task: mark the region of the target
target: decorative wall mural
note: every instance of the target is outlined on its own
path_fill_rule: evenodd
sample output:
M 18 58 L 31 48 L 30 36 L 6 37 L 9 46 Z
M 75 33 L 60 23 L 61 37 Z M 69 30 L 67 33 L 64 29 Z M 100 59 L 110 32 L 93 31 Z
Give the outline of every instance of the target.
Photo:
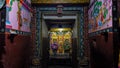
M 32 3 L 89 3 L 89 0 L 32 0 Z
M 51 32 L 50 33 L 50 55 L 51 55 L 55 54 L 53 55 L 58 54 L 63 54 L 67 53 L 70 54 L 72 52 L 71 47 L 72 47 L 71 44 L 72 44 L 71 39 L 72 34 L 71 31 L 65 31 L 59 32 L 61 31 L 54 31 L 56 32 L 53 31 Z
M 30 17 L 31 13 L 26 7 L 24 2 L 24 6 L 23 3 L 21 1 L 17 0 L 6 0 L 6 15 L 7 13 L 6 20 L 6 28 L 17 30 L 28 32 L 30 32 L 30 28 L 31 16 Z
M 112 27 L 112 0 L 97 0 L 89 10 L 88 12 L 89 16 L 89 33 L 101 30 Z

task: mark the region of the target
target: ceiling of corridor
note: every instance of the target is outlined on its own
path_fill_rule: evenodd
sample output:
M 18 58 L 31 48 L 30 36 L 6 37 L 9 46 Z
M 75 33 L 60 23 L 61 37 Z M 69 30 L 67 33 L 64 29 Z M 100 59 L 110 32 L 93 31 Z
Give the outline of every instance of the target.
M 50 12 L 52 13 L 45 13 L 43 14 L 43 18 L 45 21 L 47 25 L 48 29 L 52 28 L 50 27 L 55 27 L 64 28 L 62 27 L 67 28 L 65 27 L 73 28 L 75 21 L 77 17 L 74 11 L 74 13 L 70 12 L 72 13 L 68 12 L 63 13 L 61 17 L 57 17 L 59 16 L 54 12 L 55 13 Z
M 49 3 L 47 4 L 52 3 L 89 3 L 89 0 L 31 0 L 33 4 L 34 3 L 39 3 L 37 4 L 45 3 Z

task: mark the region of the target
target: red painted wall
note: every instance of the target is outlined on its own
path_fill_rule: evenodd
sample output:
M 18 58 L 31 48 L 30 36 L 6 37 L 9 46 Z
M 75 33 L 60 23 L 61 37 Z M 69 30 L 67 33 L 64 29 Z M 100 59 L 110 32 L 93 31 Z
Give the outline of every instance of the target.
M 2 59 L 4 67 L 5 68 L 29 68 L 29 63 L 30 65 L 29 61 L 30 63 L 30 55 L 32 55 L 32 49 L 31 40 L 30 36 L 17 35 L 14 39 L 14 41 L 12 44 L 8 38 L 9 34 L 6 34 L 5 39 L 6 42 L 5 49 L 6 52 L 4 56 L 3 54 L 3 59 Z
M 97 54 L 94 56 L 98 59 L 95 60 L 94 58 L 91 58 L 91 61 L 94 61 L 92 63 L 92 67 L 90 68 L 94 68 L 98 67 L 96 68 L 112 68 L 113 64 L 113 33 L 108 33 L 108 40 L 109 41 L 105 42 L 105 39 L 103 35 L 97 35 L 93 37 L 90 38 L 90 42 L 92 39 L 96 39 L 96 42 L 97 46 L 95 50 Z M 93 63 L 94 63 L 94 64 L 93 65 Z M 96 67 L 95 67 L 95 66 L 96 66 Z

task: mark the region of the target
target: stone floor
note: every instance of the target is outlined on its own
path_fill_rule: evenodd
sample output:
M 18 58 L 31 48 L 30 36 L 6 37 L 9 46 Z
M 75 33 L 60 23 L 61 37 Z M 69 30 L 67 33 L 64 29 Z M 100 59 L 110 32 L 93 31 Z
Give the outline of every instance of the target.
M 70 59 L 50 59 L 48 63 L 49 63 L 48 66 L 48 68 L 72 68 L 72 63 Z M 86 64 L 79 65 L 80 61 L 78 64 L 78 67 L 76 68 L 89 68 L 89 66 L 86 62 Z M 35 66 L 29 68 L 41 68 L 41 64 L 40 66 Z
M 70 66 L 65 66 L 56 65 L 52 66 L 47 67 L 49 68 L 73 68 Z M 32 66 L 34 67 L 29 67 L 32 68 L 43 68 L 40 66 Z M 90 68 L 87 66 L 83 66 L 85 67 L 77 67 L 80 68 Z
M 67 66 L 63 66 L 55 65 L 53 66 L 49 66 L 49 68 L 71 68 L 73 67 Z

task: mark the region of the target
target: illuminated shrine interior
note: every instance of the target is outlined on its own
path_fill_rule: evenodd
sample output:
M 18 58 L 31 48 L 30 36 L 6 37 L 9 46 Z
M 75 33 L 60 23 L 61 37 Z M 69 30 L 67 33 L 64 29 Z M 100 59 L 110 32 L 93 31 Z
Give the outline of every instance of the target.
M 120 37 L 119 39 L 120 33 L 120 1 L 118 0 L 0 0 L 0 68 L 120 68 Z

